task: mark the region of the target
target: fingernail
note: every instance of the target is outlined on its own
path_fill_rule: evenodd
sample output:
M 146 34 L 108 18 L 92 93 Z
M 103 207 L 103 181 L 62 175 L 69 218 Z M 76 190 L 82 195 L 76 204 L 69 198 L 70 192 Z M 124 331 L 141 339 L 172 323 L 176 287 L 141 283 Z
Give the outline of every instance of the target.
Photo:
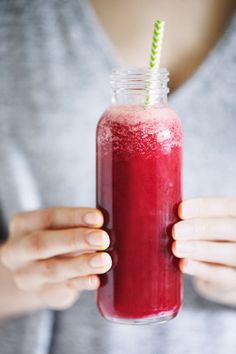
M 86 224 L 91 225 L 102 225 L 103 223 L 103 219 L 102 214 L 101 214 L 97 212 L 88 212 L 88 213 L 84 215 L 83 219 Z
M 98 278 L 94 276 L 89 276 L 88 280 L 88 284 L 90 288 L 96 288 L 99 286 L 99 282 L 100 283 Z
M 185 221 L 181 222 L 178 222 L 178 223 L 174 225 L 174 229 L 173 236 L 175 239 L 188 239 L 192 235 L 194 231 L 193 228 L 192 223 Z
M 175 250 L 176 254 L 180 255 L 178 256 L 182 256 L 189 255 L 194 250 L 194 246 L 192 242 L 176 242 L 175 245 Z
M 102 253 L 94 256 L 90 259 L 90 264 L 91 266 L 96 268 L 97 267 L 104 267 L 109 265 L 111 261 L 110 258 L 110 256 L 106 253 Z
M 110 240 L 108 236 L 105 231 L 99 230 L 101 231 L 97 231 L 89 232 L 86 236 L 87 241 L 90 245 L 97 246 L 103 246 L 101 247 L 107 248 L 109 245 L 110 244 Z

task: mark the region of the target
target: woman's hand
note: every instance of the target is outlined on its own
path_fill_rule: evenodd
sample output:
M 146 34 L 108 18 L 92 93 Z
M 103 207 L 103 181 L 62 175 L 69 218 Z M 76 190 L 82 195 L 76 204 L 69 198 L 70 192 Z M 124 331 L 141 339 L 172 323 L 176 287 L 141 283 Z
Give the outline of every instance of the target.
M 188 200 L 180 204 L 179 209 L 179 217 L 183 220 L 175 224 L 173 228 L 173 237 L 176 241 L 173 244 L 172 250 L 177 257 L 182 258 L 180 262 L 180 268 L 183 272 L 194 276 L 196 288 L 200 294 L 209 299 L 221 303 L 236 306 L 236 198 L 204 198 Z
M 108 234 L 104 231 L 99 229 L 103 223 L 103 218 L 102 214 L 99 210 L 90 208 L 50 208 L 36 211 L 17 214 L 10 223 L 10 235 L 9 239 L 0 249 L 1 262 L 11 273 L 18 288 L 25 292 L 30 292 L 36 295 L 39 302 L 39 307 L 47 307 L 53 309 L 63 309 L 68 307 L 74 303 L 82 290 L 96 290 L 99 286 L 99 278 L 96 274 L 106 273 L 110 268 L 112 264 L 110 254 L 103 252 L 95 253 L 104 250 L 108 247 L 110 242 Z

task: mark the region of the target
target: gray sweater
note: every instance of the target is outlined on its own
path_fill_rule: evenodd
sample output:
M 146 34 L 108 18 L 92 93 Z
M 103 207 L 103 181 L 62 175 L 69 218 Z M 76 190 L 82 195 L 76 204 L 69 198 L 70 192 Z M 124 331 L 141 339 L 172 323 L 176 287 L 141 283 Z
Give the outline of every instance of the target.
M 18 211 L 58 205 L 79 206 L 95 206 L 95 129 L 98 118 L 110 101 L 108 78 L 111 68 L 117 64 L 113 49 L 86 0 L 59 1 L 27 0 L 10 1 L 0 0 L 0 218 L 3 231 L 12 215 Z M 0 354 L 131 354 L 231 354 L 236 353 L 236 309 L 212 303 L 200 297 L 192 288 L 191 281 L 187 276 L 185 280 L 184 305 L 177 318 L 163 325 L 137 326 L 119 325 L 110 323 L 101 317 L 96 307 L 94 292 L 84 292 L 74 307 L 62 312 L 42 311 L 14 319 L 0 321 Z M 204 62 L 189 80 L 170 97 L 171 106 L 177 111 L 182 120 L 185 134 L 184 165 L 184 197 L 205 196 L 235 196 L 236 184 L 236 102 L 235 98 L 236 80 L 236 16 L 234 16 L 222 38 Z

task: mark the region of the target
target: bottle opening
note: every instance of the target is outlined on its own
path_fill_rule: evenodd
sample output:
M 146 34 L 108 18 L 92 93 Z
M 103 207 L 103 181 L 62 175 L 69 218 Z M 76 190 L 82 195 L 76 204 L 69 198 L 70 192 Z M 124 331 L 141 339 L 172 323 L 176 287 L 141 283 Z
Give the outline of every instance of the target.
M 146 105 L 148 100 L 148 105 L 167 103 L 167 96 L 169 89 L 167 85 L 169 80 L 169 72 L 164 68 L 159 69 L 143 68 L 114 68 L 110 78 L 110 82 L 113 93 L 113 103 L 124 104 L 141 104 Z

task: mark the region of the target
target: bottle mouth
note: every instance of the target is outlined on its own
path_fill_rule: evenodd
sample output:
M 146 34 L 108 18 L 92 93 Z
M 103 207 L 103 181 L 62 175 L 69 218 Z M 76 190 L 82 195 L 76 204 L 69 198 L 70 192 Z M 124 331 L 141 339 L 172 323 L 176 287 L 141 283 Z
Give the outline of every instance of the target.
M 114 68 L 110 77 L 110 85 L 113 90 L 120 90 L 124 89 L 133 90 L 146 90 L 148 86 L 148 90 L 159 89 L 157 90 L 164 89 L 168 94 L 169 90 L 167 84 L 169 80 L 169 73 L 167 69 L 163 68 L 158 69 L 141 67 L 142 68 L 130 67 L 125 68 Z

